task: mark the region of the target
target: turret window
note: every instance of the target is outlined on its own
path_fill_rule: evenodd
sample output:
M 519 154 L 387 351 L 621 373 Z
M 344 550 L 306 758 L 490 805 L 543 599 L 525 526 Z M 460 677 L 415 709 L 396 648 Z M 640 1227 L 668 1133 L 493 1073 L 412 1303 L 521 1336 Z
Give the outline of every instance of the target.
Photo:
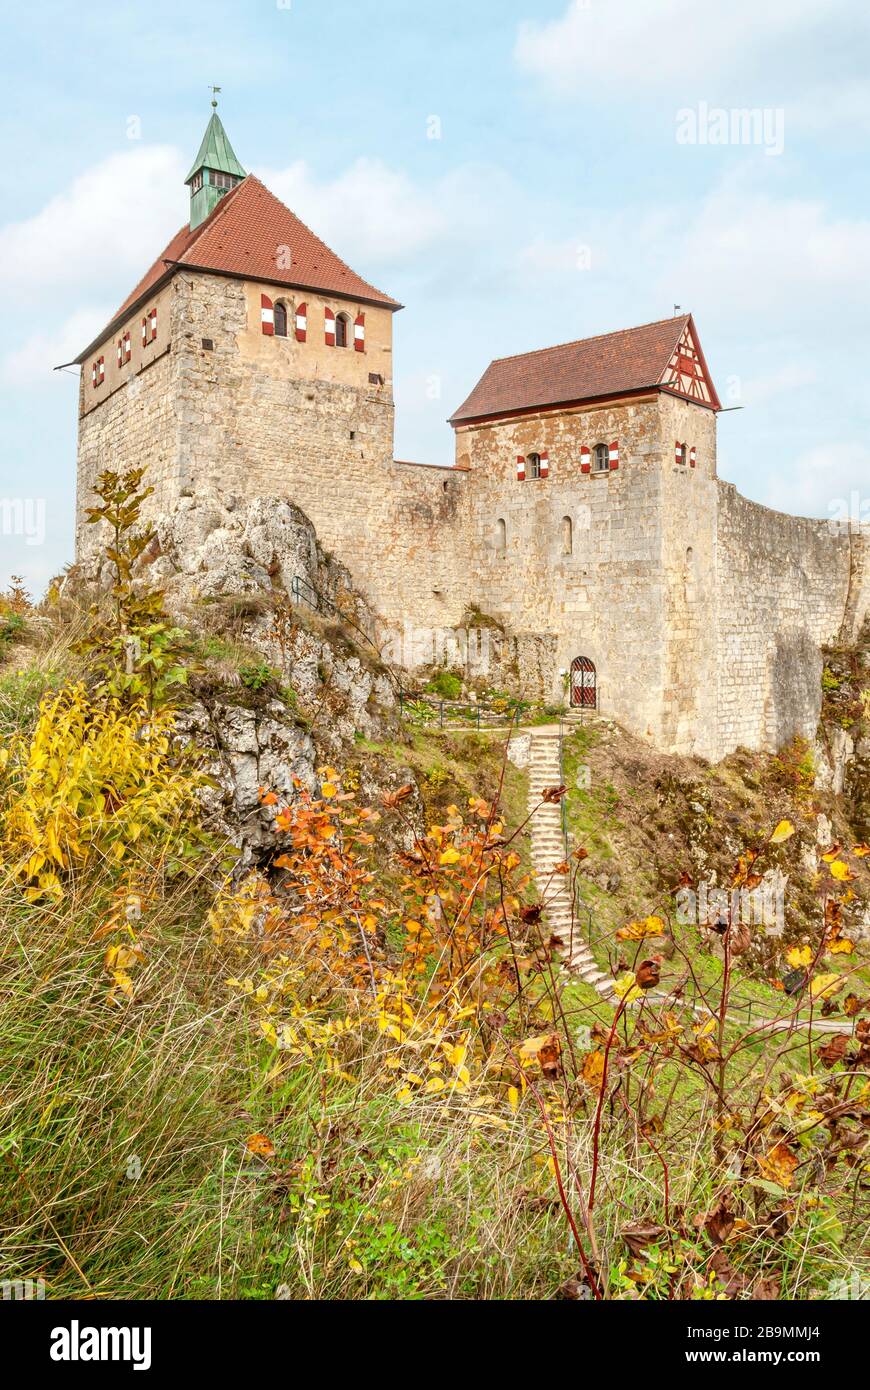
M 212 186 L 222 190 L 228 190 L 233 188 L 239 180 L 234 176 L 221 171 L 209 170 L 209 180 Z

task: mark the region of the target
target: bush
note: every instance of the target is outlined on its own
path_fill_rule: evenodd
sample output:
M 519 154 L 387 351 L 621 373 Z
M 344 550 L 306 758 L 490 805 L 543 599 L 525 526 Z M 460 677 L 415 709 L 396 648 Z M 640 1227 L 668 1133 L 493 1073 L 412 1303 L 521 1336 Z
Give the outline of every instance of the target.
M 62 898 L 65 880 L 95 861 L 116 865 L 144 857 L 150 865 L 171 853 L 182 854 L 195 809 L 196 776 L 192 776 L 192 760 L 174 747 L 170 713 L 148 714 L 142 705 L 124 707 L 116 700 L 96 705 L 80 683 L 44 697 L 31 741 L 0 752 L 0 771 L 6 768 L 8 800 L 2 824 L 3 851 L 30 898 Z
M 446 670 L 442 670 L 434 675 L 426 684 L 425 690 L 438 696 L 442 699 L 455 700 L 460 697 L 462 690 L 462 681 L 460 677 Z

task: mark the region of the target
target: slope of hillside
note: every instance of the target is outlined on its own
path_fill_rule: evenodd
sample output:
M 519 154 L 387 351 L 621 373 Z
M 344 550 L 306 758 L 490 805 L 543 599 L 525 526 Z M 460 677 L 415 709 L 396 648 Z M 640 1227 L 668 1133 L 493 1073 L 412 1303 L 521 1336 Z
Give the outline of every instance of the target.
M 656 754 L 604 721 L 566 733 L 563 787 L 543 789 L 548 806 L 566 804 L 568 854 L 554 870 L 614 987 L 607 999 L 571 974 L 546 922 L 550 884 L 536 878 L 520 732 L 435 731 L 401 719 L 393 681 L 367 636 L 366 613 L 295 508 L 215 516 L 189 552 L 164 533 L 136 538 L 134 502 L 99 591 L 73 574 L 35 609 L 19 591 L 0 600 L 0 919 L 0 1128 L 4 1221 L 0 1250 L 7 1276 L 43 1280 L 47 1297 L 228 1298 L 816 1299 L 868 1278 L 870 1073 L 867 970 L 866 651 L 830 653 L 819 745 L 764 757 L 739 753 L 718 767 Z M 783 910 L 783 932 L 733 911 L 731 894 L 763 888 Z M 297 577 L 331 600 L 326 610 L 307 609 Z M 275 547 L 276 520 L 290 548 Z

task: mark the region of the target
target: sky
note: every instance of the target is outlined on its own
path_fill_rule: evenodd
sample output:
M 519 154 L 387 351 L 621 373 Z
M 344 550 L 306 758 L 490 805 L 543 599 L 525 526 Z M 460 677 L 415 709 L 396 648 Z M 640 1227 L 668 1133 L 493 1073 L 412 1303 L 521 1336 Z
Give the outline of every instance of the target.
M 77 369 L 58 371 L 93 338 L 188 214 L 187 174 L 210 114 L 210 84 L 221 85 L 220 113 L 238 157 L 362 275 L 406 305 L 395 322 L 396 457 L 438 464 L 453 460 L 453 435 L 446 421 L 492 359 L 690 311 L 727 413 L 719 416 L 719 473 L 752 499 L 804 515 L 870 515 L 870 375 L 866 342 L 870 305 L 870 80 L 870 7 L 862 0 L 730 0 L 728 7 L 689 0 L 405 0 L 161 0 L 81 6 L 44 0 L 37 7 L 6 6 L 0 23 L 4 168 L 0 209 L 0 404 L 4 426 L 0 465 L 0 590 L 17 573 L 36 594 L 73 558 Z

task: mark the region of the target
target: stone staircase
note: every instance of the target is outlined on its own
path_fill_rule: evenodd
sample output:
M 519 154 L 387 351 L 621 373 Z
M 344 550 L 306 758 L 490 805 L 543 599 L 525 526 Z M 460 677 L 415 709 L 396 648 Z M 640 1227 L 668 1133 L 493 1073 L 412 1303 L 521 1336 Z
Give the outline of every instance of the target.
M 612 981 L 597 965 L 590 949 L 581 936 L 581 922 L 575 921 L 572 929 L 571 875 L 554 874 L 554 868 L 565 860 L 560 804 L 540 803 L 543 788 L 560 786 L 559 745 L 559 727 L 545 727 L 531 729 L 529 761 L 529 799 L 531 851 L 534 872 L 545 908 L 545 917 L 550 930 L 564 942 L 566 964 L 603 995 L 612 996 Z

